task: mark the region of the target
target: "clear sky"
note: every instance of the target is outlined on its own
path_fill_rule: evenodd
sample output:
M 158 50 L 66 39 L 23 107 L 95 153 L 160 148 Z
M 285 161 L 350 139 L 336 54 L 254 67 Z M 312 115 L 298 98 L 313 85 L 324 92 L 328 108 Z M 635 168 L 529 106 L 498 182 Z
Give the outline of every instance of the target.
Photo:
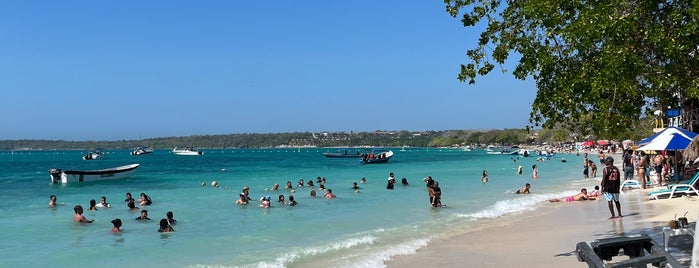
M 479 32 L 463 28 L 458 20 L 447 15 L 442 1 L 152 1 L 28 1 L 0 2 L 0 139 L 126 140 L 158 137 L 242 133 L 402 130 L 495 129 L 525 127 L 536 91 L 533 80 L 522 81 L 496 70 L 473 85 L 461 83 L 456 79 L 461 63 L 468 62 L 464 52 L 475 45 Z

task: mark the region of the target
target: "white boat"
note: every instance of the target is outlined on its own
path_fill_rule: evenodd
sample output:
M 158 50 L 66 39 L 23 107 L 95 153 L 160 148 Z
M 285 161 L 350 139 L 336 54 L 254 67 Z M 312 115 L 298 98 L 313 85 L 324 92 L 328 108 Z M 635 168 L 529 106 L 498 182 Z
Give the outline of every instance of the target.
M 137 147 L 139 148 L 135 148 L 132 152 L 131 150 L 131 155 L 140 155 L 153 153 L 153 149 L 146 147 Z
M 72 170 L 50 169 L 49 172 L 51 178 L 51 182 L 55 184 L 60 182 L 64 184 L 71 182 L 99 181 L 104 180 L 112 180 L 125 178 L 131 176 L 140 165 L 141 164 L 131 164 L 128 165 L 105 169 L 97 170 Z
M 538 155 L 544 157 L 552 157 L 556 154 L 555 153 L 547 151 L 548 150 L 542 150 L 537 152 Z
M 462 147 L 462 151 L 472 151 L 472 147 L 469 145 L 465 146 Z
M 175 147 L 171 152 L 177 155 L 185 155 L 192 156 L 201 155 L 204 153 L 200 151 L 195 149 L 192 147 L 188 147 L 184 149 L 177 149 L 177 147 Z
M 83 160 L 89 160 L 102 159 L 107 158 L 107 156 L 106 154 L 99 151 L 92 151 L 94 152 L 89 152 L 81 158 L 83 158 Z
M 519 153 L 519 148 L 517 147 L 489 147 L 486 151 L 487 154 L 496 155 L 518 155 Z
M 530 153 L 528 150 L 524 149 L 519 149 L 517 152 L 517 154 L 523 156 L 523 157 L 527 157 L 531 154 Z

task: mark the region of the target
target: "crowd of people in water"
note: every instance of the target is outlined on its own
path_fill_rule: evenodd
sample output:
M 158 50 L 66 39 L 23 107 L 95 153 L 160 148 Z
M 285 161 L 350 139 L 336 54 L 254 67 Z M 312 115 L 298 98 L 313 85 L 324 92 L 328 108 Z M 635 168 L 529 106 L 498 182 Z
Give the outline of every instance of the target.
M 288 190 L 292 193 L 296 193 L 296 188 L 310 187 L 309 196 L 313 198 L 317 198 L 316 183 L 319 191 L 325 191 L 322 197 L 328 199 L 332 199 L 337 197 L 330 188 L 326 188 L 327 178 L 318 176 L 315 181 L 311 180 L 306 182 L 302 179 L 297 182 L 295 187 L 291 181 L 287 181 L 284 189 Z M 434 181 L 431 176 L 424 179 L 430 199 L 430 205 L 434 207 L 441 207 L 441 191 L 438 182 Z M 235 203 L 239 205 L 249 205 L 252 201 L 252 197 L 250 197 L 250 187 L 244 186 Z M 279 194 L 277 204 L 282 205 L 295 206 L 298 204 L 293 195 L 288 195 L 288 202 L 284 194 Z M 266 208 L 272 207 L 271 199 L 271 195 L 262 195 L 259 200 L 259 207 Z M 397 181 L 393 172 L 390 172 L 387 182 L 386 189 L 391 190 L 395 189 L 395 185 Z M 361 188 L 358 182 L 353 182 L 351 187 L 355 193 L 360 193 Z M 265 188 L 265 192 L 270 190 L 275 191 L 279 190 L 280 185 L 276 182 L 271 189 Z M 401 178 L 401 185 L 405 186 L 409 185 L 407 178 Z M 367 182 L 366 178 L 361 178 L 360 182 L 363 184 Z M 217 187 L 217 183 L 213 182 L 212 185 Z M 206 186 L 206 183 L 201 184 Z
M 295 185 L 288 180 L 283 188 L 291 193 L 295 193 L 297 189 L 307 187 L 310 197 L 315 198 L 317 194 L 316 190 L 324 192 L 321 198 L 332 199 L 337 197 L 331 188 L 326 188 L 327 178 L 318 176 L 315 181 L 311 180 L 305 181 L 301 178 Z M 141 221 L 150 221 L 148 210 L 139 208 L 137 204 L 141 207 L 152 205 L 153 201 L 147 194 L 141 193 L 139 199 L 134 199 L 130 193 L 126 193 L 124 203 L 130 212 L 137 212 L 141 214 L 134 220 Z M 442 192 L 438 182 L 430 176 L 423 179 L 429 199 L 430 207 L 443 207 L 442 200 Z M 583 188 L 579 194 L 567 197 L 550 199 L 549 202 L 566 202 L 588 200 L 593 200 L 600 194 L 599 186 L 595 186 L 595 190 L 589 193 Z M 177 222 L 173 217 L 172 211 L 168 211 L 165 218 L 160 219 L 158 232 L 174 232 L 173 226 Z M 259 198 L 259 208 L 269 208 L 275 206 L 272 202 L 272 196 L 267 193 L 271 191 L 278 191 L 280 187 L 279 183 L 274 183 L 271 189 L 265 188 L 265 194 Z M 276 206 L 295 206 L 299 204 L 293 195 L 278 194 Z M 250 194 L 250 188 L 245 185 L 234 204 L 241 205 L 249 205 L 253 199 Z M 82 205 L 75 205 L 73 221 L 80 223 L 91 223 L 95 220 L 88 219 L 83 215 L 83 209 Z M 113 207 L 107 201 L 105 196 L 101 196 L 98 204 L 94 199 L 89 201 L 89 210 L 95 210 Z M 394 190 L 397 180 L 394 173 L 390 172 L 386 186 L 387 190 Z M 111 221 L 113 225 L 112 232 L 116 233 L 120 232 L 122 225 L 122 219 L 116 218 Z M 531 183 L 526 183 L 524 187 L 516 190 L 514 194 L 530 194 Z M 351 187 L 355 193 L 359 193 L 361 188 L 358 183 L 364 184 L 368 181 L 362 177 L 359 182 L 353 182 Z M 481 183 L 487 183 L 489 179 L 487 170 L 482 171 Z M 538 179 L 538 172 L 537 165 L 532 165 L 532 179 Z M 57 197 L 51 194 L 49 207 L 55 207 Z M 405 186 L 409 185 L 407 178 L 401 178 L 401 185 Z M 210 186 L 219 187 L 217 182 L 213 181 Z M 519 166 L 517 173 L 522 174 L 522 166 Z M 596 176 L 596 170 L 593 168 L 592 177 Z M 595 166 L 588 163 L 593 161 L 584 160 L 589 166 Z M 202 186 L 206 186 L 206 182 L 202 182 Z
M 145 222 L 151 221 L 148 210 L 143 208 L 153 204 L 151 197 L 145 193 L 141 193 L 138 199 L 134 199 L 131 193 L 127 192 L 123 201 L 129 212 L 139 213 L 139 216 L 135 218 L 136 221 Z M 337 197 L 330 188 L 326 188 L 327 179 L 324 177 L 317 177 L 316 181 L 310 180 L 306 182 L 302 179 L 297 182 L 295 188 L 291 181 L 287 181 L 285 187 L 290 193 L 295 193 L 296 189 L 306 187 L 310 188 L 309 195 L 314 198 L 316 197 L 316 184 L 318 185 L 317 190 L 325 192 L 322 197 L 328 199 L 333 199 Z M 429 176 L 423 179 L 429 198 L 429 204 L 433 207 L 442 207 L 442 195 L 439 183 Z M 174 232 L 173 226 L 178 222 L 174 218 L 172 211 L 168 211 L 165 218 L 162 218 L 159 222 L 158 232 Z M 80 205 L 75 205 L 74 210 L 73 221 L 77 223 L 86 224 L 93 223 L 95 219 L 88 219 L 83 214 L 85 209 Z M 99 203 L 94 199 L 89 200 L 89 210 L 96 210 L 112 208 L 112 204 L 108 203 L 106 196 L 100 196 Z M 279 194 L 277 200 L 276 204 L 283 206 L 295 206 L 299 204 L 293 195 L 289 195 Z M 247 205 L 251 203 L 250 188 L 245 186 L 235 202 L 238 205 Z M 259 198 L 259 207 L 264 208 L 269 208 L 273 206 L 272 199 L 270 195 L 265 194 Z M 124 222 L 119 218 L 115 218 L 110 222 L 114 225 L 111 230 L 112 233 L 120 233 Z M 386 190 L 393 190 L 397 181 L 393 172 L 390 172 L 387 182 Z M 50 195 L 48 206 L 53 208 L 57 207 L 57 195 Z M 355 193 L 359 193 L 361 188 L 358 182 L 353 182 L 351 187 Z M 265 189 L 265 192 L 279 190 L 280 185 L 276 182 L 271 189 Z M 402 186 L 409 186 L 407 178 L 402 178 L 400 182 Z M 218 183 L 215 181 L 210 184 L 214 187 L 219 187 Z M 367 182 L 366 178 L 361 178 L 360 183 L 364 184 Z M 206 182 L 201 184 L 206 187 Z
M 125 196 L 124 202 L 130 212 L 135 212 L 140 211 L 139 216 L 134 219 L 137 221 L 152 221 L 148 216 L 148 210 L 136 207 L 136 202 L 138 202 L 141 207 L 152 205 L 152 201 L 151 197 L 144 193 L 141 193 L 139 199 L 134 199 L 129 191 Z M 168 211 L 165 218 L 162 218 L 159 223 L 158 232 L 174 232 L 173 226 L 178 222 L 174 218 L 174 214 L 172 211 Z M 74 212 L 73 221 L 77 223 L 82 223 L 86 224 L 93 223 L 95 219 L 89 219 L 84 216 L 84 208 L 80 205 L 75 205 L 73 208 Z M 112 208 L 112 204 L 108 203 L 106 197 L 102 195 L 98 204 L 95 199 L 90 199 L 88 210 L 95 210 Z M 111 230 L 112 233 L 120 233 L 123 223 L 120 218 L 115 218 L 111 222 L 113 226 Z M 56 195 L 51 195 L 48 206 L 54 208 L 58 206 Z

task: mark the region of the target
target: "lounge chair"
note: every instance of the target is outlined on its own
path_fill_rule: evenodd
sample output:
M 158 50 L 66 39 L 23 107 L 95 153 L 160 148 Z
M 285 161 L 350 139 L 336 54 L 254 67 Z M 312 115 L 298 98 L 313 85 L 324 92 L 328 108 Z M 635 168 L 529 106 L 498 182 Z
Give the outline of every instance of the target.
M 638 180 L 634 179 L 626 179 L 621 185 L 621 189 L 628 188 L 634 188 L 639 189 L 641 188 L 641 184 Z M 649 180 L 647 183 L 646 181 L 646 186 L 652 186 L 652 184 Z
M 663 196 L 668 195 L 668 198 L 671 198 L 676 195 L 693 194 L 699 195 L 699 191 L 697 189 L 697 182 L 699 179 L 699 172 L 697 172 L 688 183 L 680 183 L 672 185 L 668 185 L 668 189 L 661 190 L 649 192 L 648 195 L 656 200 Z

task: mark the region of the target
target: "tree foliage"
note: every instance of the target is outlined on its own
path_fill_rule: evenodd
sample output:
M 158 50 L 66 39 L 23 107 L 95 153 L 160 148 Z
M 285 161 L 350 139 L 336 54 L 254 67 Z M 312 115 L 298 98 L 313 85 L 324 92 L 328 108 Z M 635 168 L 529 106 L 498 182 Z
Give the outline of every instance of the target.
M 460 81 L 474 84 L 476 77 L 488 74 L 498 65 L 505 72 L 503 65 L 509 60 L 517 61 L 512 75 L 519 79 L 534 78 L 537 90 L 530 117 L 530 122 L 547 128 L 557 123 L 568 123 L 574 132 L 583 131 L 582 135 L 594 135 L 617 139 L 632 132 L 638 120 L 659 107 L 677 106 L 686 98 L 699 98 L 699 61 L 696 56 L 699 52 L 698 1 L 640 1 L 636 0 L 598 1 L 575 0 L 569 1 L 545 0 L 502 1 L 498 0 L 445 0 L 446 10 L 452 17 L 460 17 L 464 27 L 485 26 L 474 48 L 467 50 L 468 63 L 462 65 L 458 77 Z M 579 122 L 584 122 L 589 129 L 584 129 Z

